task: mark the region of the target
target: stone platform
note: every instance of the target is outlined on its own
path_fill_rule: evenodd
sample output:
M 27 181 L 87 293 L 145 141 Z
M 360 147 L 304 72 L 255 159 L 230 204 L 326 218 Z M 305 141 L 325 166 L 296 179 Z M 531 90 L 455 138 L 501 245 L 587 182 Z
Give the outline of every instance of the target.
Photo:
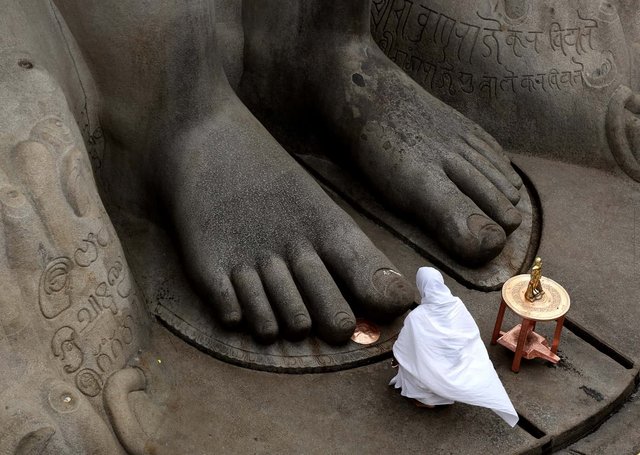
M 389 359 L 371 359 L 373 363 L 341 371 L 309 374 L 286 374 L 252 370 L 212 358 L 171 333 L 158 322 L 152 332 L 158 365 L 170 380 L 171 391 L 165 416 L 152 435 L 157 442 L 154 454 L 253 453 L 257 454 L 290 453 L 322 454 L 385 453 L 548 453 L 569 447 L 567 453 L 638 453 L 640 434 L 636 424 L 639 408 L 632 395 L 636 386 L 640 348 L 638 331 L 640 283 L 640 187 L 629 179 L 585 168 L 517 155 L 513 160 L 532 181 L 539 194 L 543 217 L 539 252 L 545 262 L 544 273 L 565 286 L 573 302 L 559 347 L 560 363 L 554 366 L 539 360 L 524 361 L 518 375 L 509 371 L 513 354 L 500 346 L 489 346 L 489 354 L 522 420 L 513 430 L 489 410 L 459 404 L 435 410 L 419 409 L 387 385 L 394 373 Z M 418 267 L 430 264 L 406 238 L 402 240 L 334 195 L 339 202 L 403 273 L 413 277 Z M 454 294 L 460 296 L 476 320 L 488 346 L 500 299 L 499 291 L 486 292 L 470 289 L 446 275 L 444 279 Z M 541 324 L 536 330 L 550 338 L 554 324 Z M 514 316 L 507 314 L 505 327 L 519 323 Z M 158 296 L 147 295 L 151 308 L 157 308 Z M 127 232 L 120 233 L 126 250 L 130 253 Z

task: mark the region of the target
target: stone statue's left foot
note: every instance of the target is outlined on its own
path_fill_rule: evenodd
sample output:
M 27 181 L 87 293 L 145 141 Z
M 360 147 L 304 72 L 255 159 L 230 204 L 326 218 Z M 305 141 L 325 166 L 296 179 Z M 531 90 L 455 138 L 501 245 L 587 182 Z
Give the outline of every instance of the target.
M 627 86 L 620 86 L 611 97 L 607 113 L 607 134 L 612 153 L 618 165 L 631 177 L 640 182 L 640 94 L 632 92 Z
M 491 2 L 426 0 L 402 3 L 385 0 L 373 0 L 371 12 L 374 38 L 388 56 L 428 91 L 480 124 L 513 152 L 531 154 L 599 168 L 615 169 L 617 165 L 634 179 L 640 180 L 638 140 L 637 103 L 630 97 L 640 89 L 640 13 L 637 0 L 579 0 L 572 2 L 557 0 L 496 0 Z
M 245 2 L 245 71 L 240 90 L 245 101 L 269 124 L 274 119 L 300 120 L 330 133 L 344 145 L 345 155 L 337 158 L 355 166 L 388 203 L 414 218 L 437 238 L 449 252 L 463 262 L 477 264 L 491 259 L 501 252 L 508 235 L 520 225 L 522 218 L 516 207 L 522 182 L 495 140 L 475 124 L 427 93 L 387 58 L 369 37 L 368 16 L 360 17 L 358 11 L 369 4 L 365 1 L 341 5 L 336 2 L 303 2 L 291 0 L 286 2 Z M 268 29 L 269 39 L 263 39 Z
M 629 50 L 629 56 L 630 64 L 628 80 L 618 87 L 610 98 L 607 114 L 607 134 L 610 148 L 618 165 L 630 176 L 637 181 L 640 181 L 640 95 L 638 91 L 640 87 L 640 2 L 636 0 L 616 0 L 614 4 L 618 11 L 622 27 Z

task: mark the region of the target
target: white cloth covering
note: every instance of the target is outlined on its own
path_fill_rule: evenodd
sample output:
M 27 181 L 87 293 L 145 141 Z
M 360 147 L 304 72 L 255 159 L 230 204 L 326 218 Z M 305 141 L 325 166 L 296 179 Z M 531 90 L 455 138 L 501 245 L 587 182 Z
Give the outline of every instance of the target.
M 399 364 L 398 373 L 389 384 L 401 389 L 402 395 L 429 405 L 451 404 L 456 401 L 490 408 L 511 426 L 515 426 L 519 418 L 492 364 L 481 338 L 477 325 L 461 300 L 453 295 L 445 284 L 442 275 L 435 268 L 423 267 L 417 271 L 416 282 L 421 295 L 421 304 L 406 317 L 403 327 L 393 348 L 393 353 Z

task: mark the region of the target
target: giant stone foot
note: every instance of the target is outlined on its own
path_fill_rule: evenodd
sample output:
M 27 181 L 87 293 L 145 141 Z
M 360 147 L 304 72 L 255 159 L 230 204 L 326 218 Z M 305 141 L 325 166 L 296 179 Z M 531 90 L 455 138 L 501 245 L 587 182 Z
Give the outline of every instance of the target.
M 162 0 L 149 9 L 146 4 L 132 4 L 120 9 L 118 1 L 57 2 L 91 65 L 104 99 L 104 126 L 110 151 L 109 161 L 123 163 L 107 178 L 113 187 L 131 188 L 130 180 L 117 185 L 122 175 L 133 175 L 143 187 L 155 190 L 149 199 L 155 199 L 161 219 L 172 230 L 191 282 L 217 315 L 217 319 L 231 329 L 241 324 L 261 342 L 270 343 L 282 336 L 298 341 L 312 331 L 331 344 L 344 344 L 352 334 L 357 321 L 337 282 L 364 314 L 380 319 L 392 318 L 404 312 L 412 302 L 413 293 L 405 279 L 394 271 L 390 262 L 278 144 L 236 98 L 228 84 L 214 42 L 212 1 L 189 2 L 176 7 L 172 1 Z M 147 38 L 136 47 L 129 44 L 141 33 Z M 119 22 L 132 36 L 110 26 Z M 90 45 L 93 41 L 103 43 L 100 50 Z
M 638 38 L 637 2 L 624 0 L 617 2 L 584 0 L 566 1 L 546 0 L 542 1 L 514 0 L 451 2 L 440 0 L 421 0 L 410 2 L 375 0 L 370 11 L 374 37 L 385 53 L 426 89 L 484 127 L 511 151 L 530 153 L 606 169 L 620 168 L 636 180 L 640 179 L 637 110 L 637 72 L 632 42 Z M 622 22 L 616 4 L 625 12 Z
M 230 327 L 244 321 L 258 340 L 269 344 L 281 335 L 294 341 L 306 337 L 312 328 L 324 340 L 337 344 L 346 342 L 354 331 L 355 317 L 335 281 L 342 284 L 363 313 L 377 319 L 392 318 L 404 312 L 412 299 L 411 288 L 384 256 L 346 215 L 275 141 L 239 101 L 231 94 L 228 100 L 219 104 L 220 112 L 191 130 L 179 134 L 176 141 L 167 146 L 161 168 L 166 188 L 163 194 L 192 280 L 215 308 L 220 319 Z
M 287 122 L 302 130 L 310 130 L 336 138 L 346 152 L 336 158 L 358 170 L 369 183 L 372 189 L 391 206 L 411 216 L 438 239 L 452 255 L 465 264 L 479 265 L 492 259 L 503 250 L 507 236 L 521 224 L 522 216 L 515 207 L 520 198 L 521 179 L 514 171 L 498 143 L 478 126 L 427 93 L 387 58 L 370 38 L 367 14 L 368 2 L 306 2 L 289 0 L 285 2 L 248 1 L 243 8 L 245 35 L 245 70 L 240 88 L 243 99 L 269 125 Z

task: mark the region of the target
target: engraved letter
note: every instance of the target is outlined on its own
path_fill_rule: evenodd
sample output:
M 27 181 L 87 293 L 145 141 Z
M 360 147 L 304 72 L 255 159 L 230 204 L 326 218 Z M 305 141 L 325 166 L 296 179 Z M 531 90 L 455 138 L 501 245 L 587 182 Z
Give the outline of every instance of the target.
M 69 275 L 72 267 L 72 263 L 70 259 L 65 257 L 61 257 L 51 261 L 47 266 L 41 277 L 39 287 L 39 300 L 41 312 L 45 318 L 52 319 L 58 316 L 65 310 L 71 306 L 71 301 L 69 293 Z
M 51 345 L 54 356 L 61 359 L 60 360 L 63 364 L 63 370 L 67 373 L 72 373 L 78 370 L 82 364 L 84 357 L 83 353 L 76 343 L 75 339 L 77 335 L 74 329 L 65 325 L 57 331 L 53 336 Z
M 479 87 L 481 93 L 486 93 L 489 99 L 492 99 L 496 97 L 496 93 L 497 79 L 496 77 L 484 75 L 481 82 Z
M 82 267 L 87 267 L 97 260 L 98 256 L 98 252 L 94 233 L 90 233 L 87 238 L 82 240 L 86 246 L 80 247 L 76 250 L 74 257 L 77 264 Z
M 549 31 L 549 36 L 551 48 L 554 52 L 559 48 L 565 56 L 567 55 L 564 48 L 564 44 L 563 29 L 561 28 L 559 23 L 555 22 L 550 25 Z

